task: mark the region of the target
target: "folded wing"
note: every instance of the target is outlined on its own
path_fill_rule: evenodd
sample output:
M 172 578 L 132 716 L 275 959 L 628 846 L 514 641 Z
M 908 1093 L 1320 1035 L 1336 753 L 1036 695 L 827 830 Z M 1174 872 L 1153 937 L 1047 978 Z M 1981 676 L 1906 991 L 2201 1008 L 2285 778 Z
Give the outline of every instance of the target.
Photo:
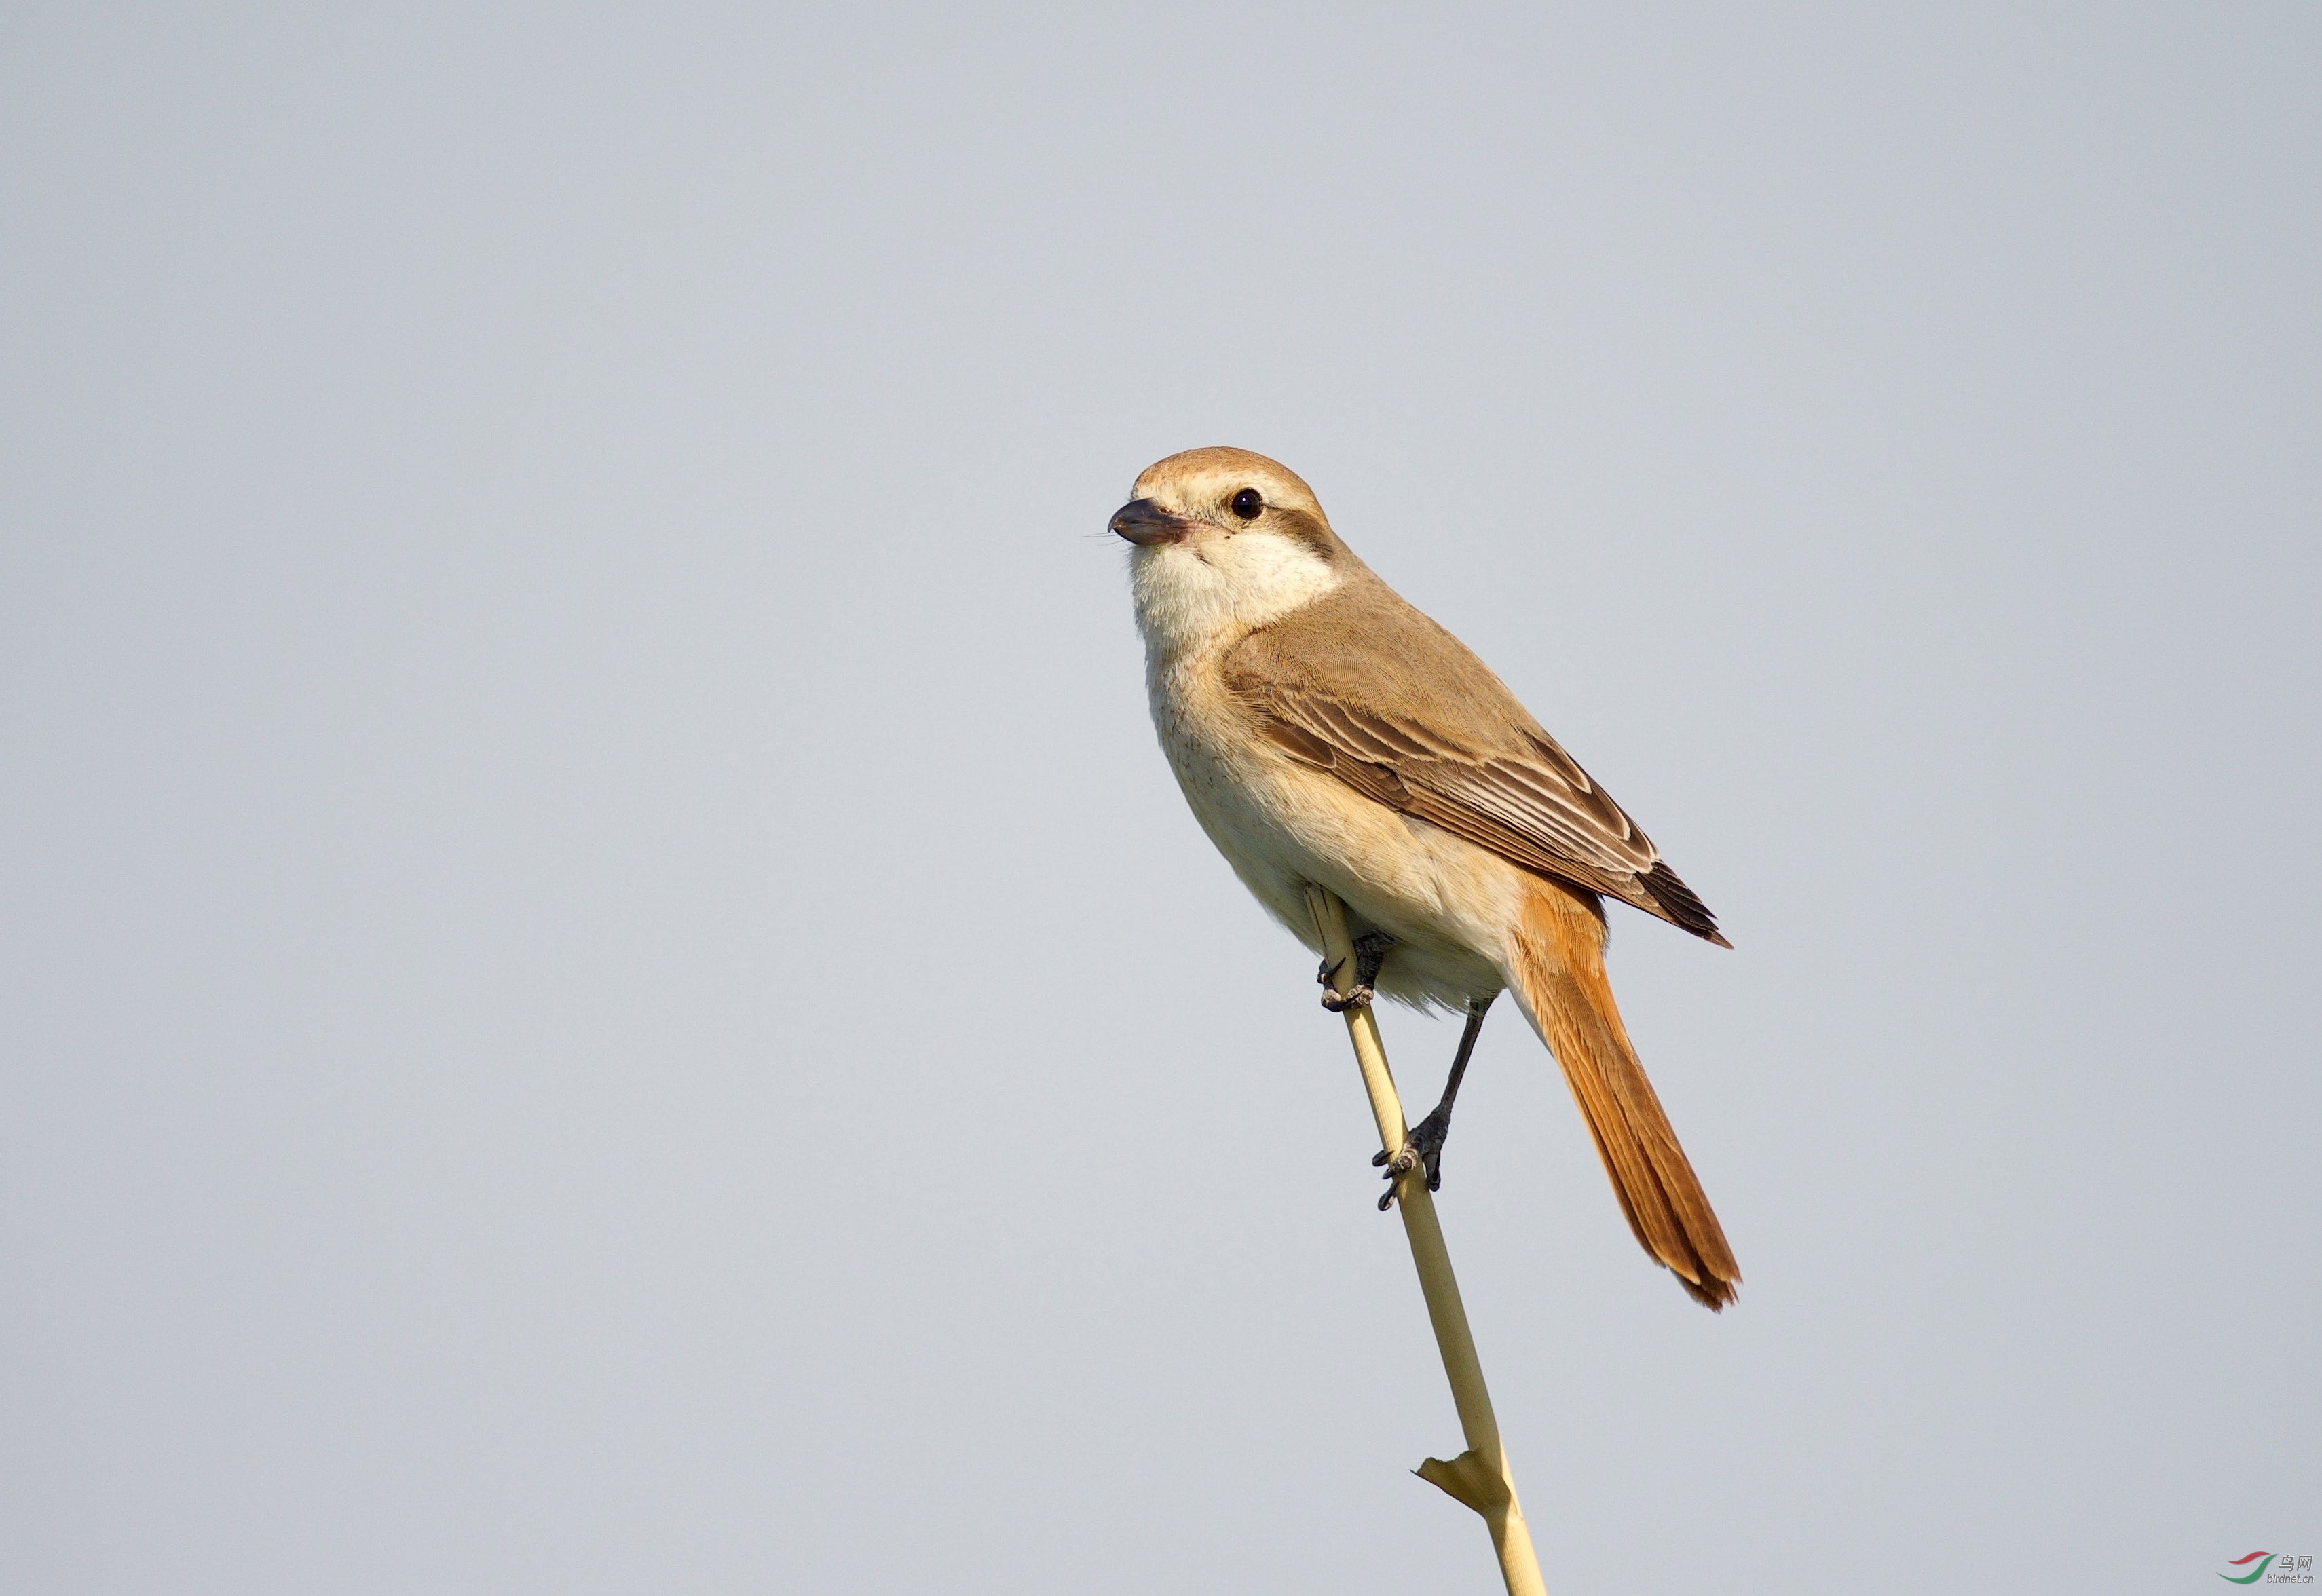
M 1461 643 L 1373 579 L 1350 593 L 1333 596 L 1243 640 L 1225 661 L 1227 685 L 1257 718 L 1259 730 L 1294 758 L 1332 775 L 1362 796 L 1455 834 L 1530 871 L 1616 898 L 1721 945 L 1728 945 L 1709 910 L 1661 859 L 1649 838 Z M 1382 634 L 1396 640 L 1391 652 L 1377 645 Z M 1390 616 L 1376 613 L 1388 603 L 1403 613 Z

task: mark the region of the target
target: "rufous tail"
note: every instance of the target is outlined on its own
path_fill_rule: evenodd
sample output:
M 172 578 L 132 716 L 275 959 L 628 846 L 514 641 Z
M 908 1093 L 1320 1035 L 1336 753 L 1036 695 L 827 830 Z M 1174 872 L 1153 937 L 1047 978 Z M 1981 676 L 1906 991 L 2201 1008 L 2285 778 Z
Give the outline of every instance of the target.
M 1647 1253 L 1673 1272 L 1694 1299 L 1715 1311 L 1734 1300 L 1741 1275 L 1723 1231 L 1626 1035 L 1606 976 L 1603 954 L 1606 927 L 1596 895 L 1537 878 L 1531 883 L 1520 927 L 1512 940 L 1511 972 L 1517 999 L 1560 1065 L 1632 1228 Z

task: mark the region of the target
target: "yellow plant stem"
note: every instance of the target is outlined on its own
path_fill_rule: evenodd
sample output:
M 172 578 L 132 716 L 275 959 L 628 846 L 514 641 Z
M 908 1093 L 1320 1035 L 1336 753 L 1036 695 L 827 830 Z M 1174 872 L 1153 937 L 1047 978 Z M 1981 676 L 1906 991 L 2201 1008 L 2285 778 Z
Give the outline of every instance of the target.
M 1544 1588 L 1437 1214 L 1422 1164 L 1395 1178 L 1394 1189 L 1467 1449 L 1449 1462 L 1430 1457 L 1414 1472 L 1483 1517 L 1489 1530 L 1509 1596 L 1544 1596 Z M 1392 1156 L 1403 1144 L 1408 1129 L 1371 1007 L 1366 1003 L 1342 1011 L 1385 1150 Z M 1308 895 L 1328 963 L 1335 963 L 1332 990 L 1342 997 L 1356 981 L 1356 957 L 1342 901 L 1325 890 L 1309 887 Z

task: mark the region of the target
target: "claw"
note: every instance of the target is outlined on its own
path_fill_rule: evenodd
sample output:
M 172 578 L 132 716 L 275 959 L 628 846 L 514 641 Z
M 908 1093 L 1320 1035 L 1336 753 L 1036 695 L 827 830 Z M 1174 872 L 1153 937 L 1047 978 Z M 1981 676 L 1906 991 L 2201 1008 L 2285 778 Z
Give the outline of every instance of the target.
M 1367 1005 L 1373 999 L 1376 993 L 1368 981 L 1361 980 L 1343 996 L 1330 990 L 1337 974 L 1344 966 L 1345 961 L 1324 960 L 1318 971 L 1317 982 L 1326 989 L 1321 999 L 1321 1006 L 1334 1013 Z M 1358 958 L 1358 971 L 1359 977 L 1361 971 Z
M 1428 1191 L 1439 1190 L 1441 1183 L 1440 1157 L 1448 1135 L 1449 1117 L 1438 1108 L 1410 1130 L 1402 1146 L 1391 1154 L 1384 1150 L 1374 1155 L 1371 1165 L 1384 1168 L 1383 1179 L 1390 1183 L 1390 1190 L 1381 1196 L 1377 1207 L 1384 1213 L 1393 1203 L 1392 1183 L 1415 1168 L 1423 1166 Z
M 1369 1005 L 1376 995 L 1374 984 L 1386 953 L 1394 946 L 1394 939 L 1382 933 L 1368 933 L 1355 941 L 1356 981 L 1344 995 L 1327 990 L 1321 1000 L 1323 1008 L 1336 1013 Z M 1325 960 L 1318 971 L 1318 983 L 1329 990 L 1345 962 Z

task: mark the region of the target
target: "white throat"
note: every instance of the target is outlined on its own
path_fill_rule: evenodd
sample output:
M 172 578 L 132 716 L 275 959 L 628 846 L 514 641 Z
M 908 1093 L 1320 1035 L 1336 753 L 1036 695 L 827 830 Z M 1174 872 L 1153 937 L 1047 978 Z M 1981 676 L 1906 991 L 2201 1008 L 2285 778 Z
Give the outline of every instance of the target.
M 1140 548 L 1131 553 L 1131 587 L 1138 626 L 1154 660 L 1223 647 L 1334 590 L 1344 579 L 1320 553 L 1301 541 L 1270 532 L 1248 531 L 1226 534 L 1201 534 L 1197 548 L 1186 542 Z

